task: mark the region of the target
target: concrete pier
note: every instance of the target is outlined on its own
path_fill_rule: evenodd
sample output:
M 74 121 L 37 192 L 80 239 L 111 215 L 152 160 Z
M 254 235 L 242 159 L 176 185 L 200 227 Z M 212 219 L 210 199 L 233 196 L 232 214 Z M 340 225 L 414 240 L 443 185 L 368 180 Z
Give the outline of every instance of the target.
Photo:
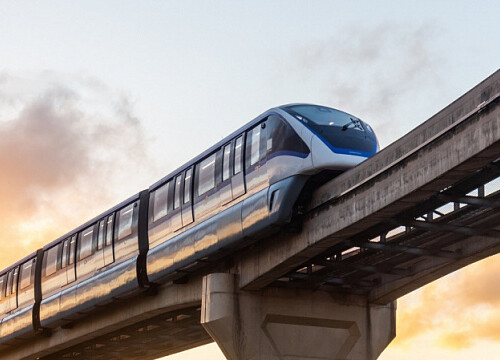
M 395 336 L 395 302 L 384 305 L 369 304 L 366 298 L 351 295 L 341 296 L 319 291 L 272 288 L 254 292 L 238 290 L 236 276 L 232 274 L 218 273 L 205 276 L 203 280 L 202 307 L 201 324 L 219 346 L 228 360 L 290 360 L 294 359 L 313 360 L 321 359 L 336 360 L 369 360 L 376 359 Z

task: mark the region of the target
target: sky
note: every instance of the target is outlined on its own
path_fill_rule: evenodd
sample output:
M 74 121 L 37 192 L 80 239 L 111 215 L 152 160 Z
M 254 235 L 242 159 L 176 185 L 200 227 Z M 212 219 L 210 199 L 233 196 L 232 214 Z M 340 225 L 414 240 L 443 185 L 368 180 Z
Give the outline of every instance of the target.
M 151 184 L 272 106 L 296 102 L 316 103 L 338 108 L 360 117 L 375 129 L 382 147 L 390 144 L 498 69 L 500 57 L 499 23 L 500 2 L 488 1 L 302 1 L 113 1 L 0 1 L 0 246 L 1 269 Z M 500 275 L 500 260 L 496 256 L 467 267 L 398 300 L 397 337 L 379 359 L 454 359 L 489 358 L 500 355 L 500 287 L 494 285 Z M 165 358 L 169 360 L 194 359 L 224 359 L 214 343 Z

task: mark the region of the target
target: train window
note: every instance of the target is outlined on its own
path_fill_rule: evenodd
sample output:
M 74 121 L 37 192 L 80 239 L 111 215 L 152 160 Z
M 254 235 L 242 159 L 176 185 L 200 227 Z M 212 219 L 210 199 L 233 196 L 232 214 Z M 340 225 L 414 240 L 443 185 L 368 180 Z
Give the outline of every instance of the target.
M 174 209 L 176 209 L 180 207 L 181 201 L 180 197 L 181 195 L 182 175 L 178 175 L 176 178 L 175 182 L 174 197 Z
M 215 166 L 216 154 L 213 154 L 202 161 L 198 166 L 198 197 L 204 194 L 215 187 Z
M 15 294 L 17 292 L 18 282 L 19 271 L 19 267 L 16 267 L 13 271 L 13 278 L 11 290 L 11 294 Z
M 302 139 L 297 134 L 287 123 L 278 116 L 273 115 L 268 118 L 268 124 L 267 128 L 269 136 L 267 150 L 268 155 L 274 154 L 279 155 L 283 154 L 284 155 L 294 154 L 305 157 L 310 153 L 309 149 Z
M 192 167 L 185 172 L 184 185 L 184 204 L 189 202 L 191 197 L 191 193 L 192 173 Z
M 241 172 L 242 166 L 242 159 L 243 141 L 243 137 L 241 136 L 236 139 L 235 145 L 234 156 L 234 165 L 233 170 L 234 168 L 234 174 L 239 174 L 237 173 Z
M 102 219 L 99 223 L 98 229 L 97 246 L 97 250 L 101 250 L 103 248 L 104 244 L 104 240 L 105 234 L 104 229 L 105 231 L 105 221 L 103 220 Z
M 119 211 L 118 218 L 118 240 L 121 240 L 132 233 L 132 227 L 133 215 L 134 207 L 136 203 L 133 203 L 124 208 Z
M 5 296 L 9 296 L 11 294 L 12 282 L 13 276 L 13 272 L 12 270 L 7 274 L 6 278 L 5 295 Z
M 249 138 L 246 143 L 250 145 L 250 165 L 253 165 L 257 163 L 260 159 L 260 139 L 261 129 L 260 125 L 259 125 L 250 130 L 248 134 Z
M 58 250 L 59 246 L 54 246 L 45 252 L 45 276 L 49 276 L 53 274 L 57 271 L 58 255 Z
M 34 269 L 35 259 L 31 259 L 22 265 L 21 270 L 21 274 L 20 289 L 23 289 L 31 285 L 33 271 Z
M 75 235 L 71 238 L 69 246 L 69 258 L 68 265 L 70 265 L 74 263 L 75 262 L 76 244 L 76 240 L 77 236 Z
M 80 241 L 79 246 L 80 250 L 79 255 L 79 260 L 81 260 L 93 254 L 93 236 L 94 230 L 93 226 L 91 226 L 84 230 L 80 233 Z
M 69 252 L 69 239 L 68 239 L 63 242 L 62 255 L 61 268 L 65 268 L 68 264 L 68 262 L 69 256 L 68 258 Z
M 229 179 L 230 175 L 230 168 L 231 148 L 231 144 L 227 144 L 229 145 L 224 146 L 223 153 L 223 166 L 222 181 Z
M 106 237 L 105 242 L 106 246 L 108 246 L 112 244 L 113 228 L 113 221 L 114 215 L 110 215 L 107 220 Z
M 0 276 L 0 301 L 2 300 L 5 295 L 4 284 L 5 286 L 5 274 Z
M 154 204 L 153 213 L 153 222 L 154 222 L 168 214 L 168 201 L 167 201 L 170 184 L 171 182 L 166 183 L 166 184 L 154 191 L 154 195 L 153 200 Z

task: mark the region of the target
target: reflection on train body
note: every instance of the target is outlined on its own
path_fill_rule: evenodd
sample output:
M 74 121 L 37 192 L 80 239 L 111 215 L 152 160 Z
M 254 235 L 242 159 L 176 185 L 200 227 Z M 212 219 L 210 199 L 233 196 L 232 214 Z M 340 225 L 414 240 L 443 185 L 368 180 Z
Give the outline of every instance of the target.
M 315 105 L 295 104 L 272 109 L 255 119 L 156 183 L 4 270 L 0 274 L 0 347 L 70 323 L 90 312 L 115 300 L 128 297 L 189 273 L 218 257 L 221 249 L 238 246 L 280 229 L 290 221 L 301 192 L 320 178 L 337 173 L 357 164 L 378 151 L 378 144 L 371 128 L 359 119 L 337 110 Z

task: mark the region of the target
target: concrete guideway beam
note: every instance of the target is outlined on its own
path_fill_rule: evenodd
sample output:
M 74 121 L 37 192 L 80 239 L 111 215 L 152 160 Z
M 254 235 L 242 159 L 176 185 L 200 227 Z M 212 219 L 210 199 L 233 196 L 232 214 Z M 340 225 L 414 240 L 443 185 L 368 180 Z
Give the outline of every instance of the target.
M 201 322 L 204 328 L 217 343 L 228 360 L 290 360 L 294 359 L 313 360 L 325 359 L 332 360 L 368 360 L 377 359 L 382 352 L 395 336 L 395 303 L 384 305 L 369 304 L 364 297 L 333 295 L 327 292 L 292 289 L 268 288 L 262 291 L 252 292 L 238 290 L 236 275 L 225 273 L 215 273 L 203 277 L 202 309 Z
M 192 278 L 189 283 L 181 285 L 167 285 L 159 288 L 156 296 L 141 295 L 118 303 L 104 310 L 93 312 L 86 317 L 75 322 L 71 328 L 57 328 L 50 337 L 39 337 L 27 343 L 16 346 L 9 350 L 0 351 L 0 360 L 18 360 L 51 359 L 53 354 L 110 333 L 147 320 L 159 315 L 185 308 L 199 306 L 201 300 L 202 278 Z M 161 356 L 168 355 L 168 349 L 164 349 L 161 338 L 147 345 L 152 348 L 157 347 L 160 355 L 162 350 L 166 350 Z M 203 337 L 198 343 L 195 338 L 192 344 L 177 351 L 208 343 Z M 122 354 L 110 354 L 107 359 L 126 359 L 126 353 Z M 127 340 L 132 346 L 133 338 Z M 127 352 L 127 347 L 123 346 L 123 351 Z
M 349 238 L 370 227 L 393 217 L 455 182 L 497 158 L 500 151 L 500 108 L 498 98 L 492 105 L 473 115 L 451 131 L 438 138 L 413 156 L 404 160 L 362 186 L 346 194 L 330 205 L 321 207 L 311 213 L 306 219 L 301 233 L 283 235 L 261 245 L 251 254 L 244 254 L 239 263 L 240 287 L 255 290 L 260 289 L 341 241 Z

